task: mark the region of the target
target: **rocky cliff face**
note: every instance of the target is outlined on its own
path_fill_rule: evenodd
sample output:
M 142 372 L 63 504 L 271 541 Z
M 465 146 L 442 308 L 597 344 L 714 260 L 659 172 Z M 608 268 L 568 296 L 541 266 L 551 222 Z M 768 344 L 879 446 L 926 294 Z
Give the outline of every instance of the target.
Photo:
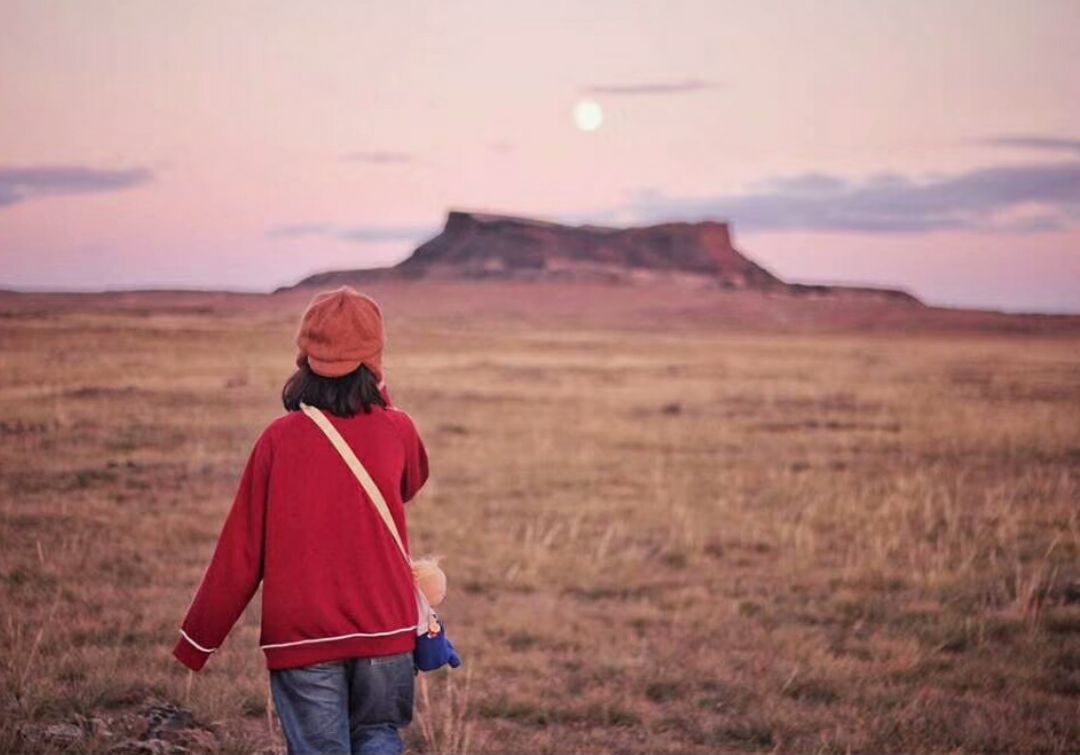
M 618 279 L 653 274 L 684 274 L 709 277 L 722 286 L 734 288 L 780 288 L 786 284 L 742 255 L 732 246 L 729 225 L 720 222 L 674 223 L 626 229 L 591 226 L 569 226 L 517 217 L 450 211 L 443 232 L 420 247 L 395 269 L 411 277 L 601 278 Z

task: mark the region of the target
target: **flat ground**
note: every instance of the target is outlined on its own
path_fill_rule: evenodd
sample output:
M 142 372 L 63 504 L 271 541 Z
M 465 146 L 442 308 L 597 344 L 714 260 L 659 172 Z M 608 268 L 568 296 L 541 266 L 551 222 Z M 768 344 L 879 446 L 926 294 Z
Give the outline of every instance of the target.
M 372 288 L 389 318 L 388 379 L 398 403 L 412 414 L 427 442 L 434 476 L 409 513 L 414 552 L 443 554 L 452 589 L 443 611 L 466 666 L 431 675 L 409 738 L 414 751 L 443 752 L 1076 751 L 1080 745 L 1080 326 L 1076 319 L 1027 318 L 762 299 L 734 294 L 583 287 L 395 284 Z M 269 296 L 158 293 L 91 296 L 0 295 L 0 751 L 168 751 L 157 737 L 194 750 L 268 751 L 282 746 L 268 710 L 257 598 L 202 674 L 191 677 L 169 655 L 256 436 L 282 409 L 278 395 L 293 366 L 295 327 L 311 291 Z

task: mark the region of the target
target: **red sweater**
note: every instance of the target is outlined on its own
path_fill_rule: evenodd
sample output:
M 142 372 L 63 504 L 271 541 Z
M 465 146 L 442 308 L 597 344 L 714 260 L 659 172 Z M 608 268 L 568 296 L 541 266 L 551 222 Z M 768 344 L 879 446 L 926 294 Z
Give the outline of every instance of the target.
M 212 558 L 183 621 L 173 655 L 192 670 L 199 670 L 223 641 L 262 581 L 263 586 L 260 646 L 265 653 L 269 670 L 289 668 L 348 657 L 380 656 L 414 649 L 418 615 L 412 574 L 375 507 L 325 434 L 301 411 L 278 417 L 263 430 L 253 447 Z M 410 417 L 399 409 L 373 407 L 372 412 L 345 418 L 324 412 L 359 458 L 384 496 L 407 549 L 408 539 L 404 506 L 428 479 L 428 463 L 424 445 Z

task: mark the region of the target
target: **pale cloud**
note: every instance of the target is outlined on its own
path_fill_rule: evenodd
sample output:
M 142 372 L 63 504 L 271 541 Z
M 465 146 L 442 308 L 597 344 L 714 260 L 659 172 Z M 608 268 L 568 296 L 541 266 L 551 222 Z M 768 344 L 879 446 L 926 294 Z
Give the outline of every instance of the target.
M 583 93 L 591 95 L 620 96 L 661 95 L 679 95 L 699 92 L 720 87 L 719 83 L 695 78 L 678 81 L 664 81 L 636 82 L 617 84 L 595 84 L 586 86 L 582 88 Z
M 144 168 L 116 169 L 101 169 L 75 165 L 32 165 L 16 167 L 0 167 L 0 207 L 13 205 L 25 201 L 48 196 L 83 194 L 122 190 L 150 182 L 153 178 L 152 172 Z
M 1034 150 L 1057 152 L 1064 152 L 1080 154 L 1080 139 L 1034 135 L 1000 135 L 980 140 L 981 143 L 995 146 L 1010 147 Z
M 703 197 L 675 197 L 653 190 L 636 194 L 622 207 L 639 222 L 717 219 L 731 219 L 741 230 L 764 231 L 788 230 L 841 231 L 872 233 L 913 233 L 947 230 L 985 230 L 1019 232 L 1045 231 L 1075 225 L 1080 214 L 1080 161 L 1066 163 L 990 166 L 945 176 L 917 177 L 894 173 L 878 173 L 859 180 L 819 173 L 777 177 L 758 183 L 747 192 Z M 1022 208 L 1036 208 L 1037 214 L 1013 219 L 1007 216 Z
M 374 225 L 344 226 L 327 223 L 316 222 L 310 223 L 288 224 L 274 227 L 267 231 L 267 237 L 275 239 L 288 239 L 308 237 L 326 237 L 344 241 L 359 243 L 409 242 L 418 241 L 434 235 L 439 230 L 429 225 Z
M 348 162 L 358 162 L 376 165 L 386 165 L 407 164 L 412 162 L 414 158 L 412 154 L 405 152 L 393 151 L 375 150 L 373 151 L 357 151 L 348 153 L 342 156 L 342 160 Z

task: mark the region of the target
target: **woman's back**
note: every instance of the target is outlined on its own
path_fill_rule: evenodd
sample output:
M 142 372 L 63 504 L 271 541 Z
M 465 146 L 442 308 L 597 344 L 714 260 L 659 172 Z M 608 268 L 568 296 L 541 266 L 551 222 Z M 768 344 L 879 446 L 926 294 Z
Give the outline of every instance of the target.
M 318 424 L 320 410 L 371 476 L 407 550 L 408 532 L 404 507 L 428 479 L 426 449 L 410 417 L 393 407 L 383 379 L 382 354 L 385 337 L 381 311 L 374 301 L 346 286 L 316 295 L 302 317 L 297 339 L 296 370 L 285 383 L 281 399 L 288 413 L 272 421 L 256 439 L 211 560 L 184 619 L 174 655 L 190 669 L 199 670 L 222 643 L 261 582 L 263 586 L 261 647 L 265 654 L 273 697 L 291 752 L 400 752 L 403 744 L 398 730 L 412 721 L 414 651 L 420 619 L 412 568 L 383 518 L 335 444 Z
M 348 655 L 369 656 L 412 649 L 415 640 L 403 630 L 415 628 L 418 620 L 412 574 L 376 509 L 330 441 L 304 413 L 293 412 L 276 420 L 267 429 L 273 451 L 269 474 L 269 503 L 265 529 L 266 546 L 261 644 L 272 669 Z M 409 539 L 403 504 L 414 496 L 427 478 L 427 456 L 410 417 L 397 409 L 372 408 L 372 413 L 343 418 L 324 412 L 365 467 L 381 491 L 406 547 Z
M 304 316 L 298 336 L 297 370 L 286 383 L 281 396 L 288 413 L 272 421 L 260 434 L 252 449 L 210 563 L 184 619 L 174 655 L 193 670 L 200 669 L 225 638 L 262 581 L 263 585 L 261 643 L 270 670 L 292 668 L 347 657 L 369 657 L 413 650 L 418 617 L 412 571 L 374 505 L 328 437 L 300 408 L 302 403 L 320 408 L 370 474 L 383 496 L 406 549 L 409 534 L 403 505 L 420 490 L 428 475 L 427 452 L 410 416 L 393 406 L 381 372 L 383 332 L 380 310 L 373 301 L 345 287 L 316 296 Z

